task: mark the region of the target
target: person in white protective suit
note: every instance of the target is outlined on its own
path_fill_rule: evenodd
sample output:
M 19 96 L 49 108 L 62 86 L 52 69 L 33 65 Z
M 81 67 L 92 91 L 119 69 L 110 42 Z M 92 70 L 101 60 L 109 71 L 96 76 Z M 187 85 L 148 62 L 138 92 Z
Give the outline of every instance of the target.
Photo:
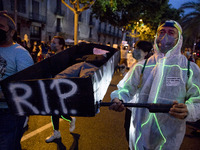
M 119 112 L 124 110 L 124 106 L 121 102 L 129 102 L 133 101 L 136 103 L 150 103 L 173 104 L 172 109 L 171 107 L 169 113 L 149 113 L 148 109 L 144 108 L 132 108 L 132 112 L 129 137 L 129 149 L 134 150 L 179 150 L 179 149 L 184 137 L 186 128 L 186 121 L 194 122 L 200 119 L 200 69 L 195 63 L 189 62 L 185 56 L 181 54 L 182 41 L 183 41 L 181 26 L 175 21 L 169 19 L 159 26 L 154 43 L 155 53 L 147 61 L 145 66 L 145 60 L 138 62 L 118 85 L 118 90 L 112 92 L 111 97 L 113 104 L 108 108 Z M 143 70 L 143 74 L 141 75 L 142 70 Z

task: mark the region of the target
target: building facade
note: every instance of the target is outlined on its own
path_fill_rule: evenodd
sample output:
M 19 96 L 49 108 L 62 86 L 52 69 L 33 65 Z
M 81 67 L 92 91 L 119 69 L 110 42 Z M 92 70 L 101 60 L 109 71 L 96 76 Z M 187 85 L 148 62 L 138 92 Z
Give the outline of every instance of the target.
M 50 42 L 54 35 L 60 35 L 67 39 L 74 39 L 74 15 L 72 11 L 63 4 L 62 4 L 61 0 L 4 0 L 0 0 L 0 10 L 7 10 L 9 15 L 11 15 L 17 23 L 17 32 L 21 39 L 27 40 L 31 45 L 35 41 L 39 42 L 43 41 Z M 120 28 L 111 26 L 111 25 L 105 22 L 101 22 L 97 19 L 93 17 L 91 13 L 91 9 L 84 10 L 79 16 L 78 27 L 78 40 L 84 40 L 90 42 L 105 44 L 117 44 L 121 43 L 122 36 L 122 32 Z

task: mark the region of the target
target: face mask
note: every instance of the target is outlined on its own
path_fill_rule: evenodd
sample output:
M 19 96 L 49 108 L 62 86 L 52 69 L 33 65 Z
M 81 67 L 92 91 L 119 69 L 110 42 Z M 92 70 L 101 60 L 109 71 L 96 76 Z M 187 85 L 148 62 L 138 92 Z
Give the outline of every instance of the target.
M 167 34 L 164 35 L 164 36 L 160 38 L 159 36 L 157 39 L 157 44 L 160 51 L 161 52 L 165 54 L 174 47 L 176 39 L 172 36 L 170 36 Z
M 1 29 L 0 30 L 0 44 L 4 44 L 7 40 L 7 34 L 6 36 L 7 32 Z
M 51 50 L 55 52 L 57 51 L 56 46 L 56 44 L 52 43 L 51 44 Z
M 141 59 L 141 50 L 137 48 L 135 48 L 132 53 L 133 58 L 135 58 L 137 60 Z

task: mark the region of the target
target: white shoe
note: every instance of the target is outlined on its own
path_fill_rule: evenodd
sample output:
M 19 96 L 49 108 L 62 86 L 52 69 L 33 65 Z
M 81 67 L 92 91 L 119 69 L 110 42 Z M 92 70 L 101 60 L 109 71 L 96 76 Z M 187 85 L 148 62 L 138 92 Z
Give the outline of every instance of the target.
M 52 142 L 56 139 L 59 139 L 61 136 L 60 131 L 54 130 L 54 132 L 51 136 L 46 138 L 45 142 L 48 143 Z
M 73 132 L 75 128 L 75 124 L 76 118 L 74 117 L 72 117 L 72 122 L 71 120 L 69 131 L 72 132 Z

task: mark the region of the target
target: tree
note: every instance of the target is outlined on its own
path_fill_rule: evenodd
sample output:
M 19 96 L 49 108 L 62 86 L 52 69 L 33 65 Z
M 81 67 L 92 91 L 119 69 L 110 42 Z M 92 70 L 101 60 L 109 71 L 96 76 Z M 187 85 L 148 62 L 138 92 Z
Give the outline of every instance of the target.
M 185 45 L 190 46 L 190 47 L 194 45 L 192 44 L 197 41 L 195 40 L 198 38 L 200 29 L 200 0 L 197 1 L 199 2 L 188 2 L 181 5 L 180 10 L 192 9 L 190 10 L 193 10 L 189 13 L 183 16 L 183 18 L 181 20 L 181 24 L 183 28 L 183 32 L 185 39 Z
M 146 26 L 143 22 L 141 18 L 139 21 L 134 23 L 135 24 L 129 35 L 131 37 L 137 39 L 135 38 L 139 38 L 141 40 L 145 40 L 153 42 L 156 31 L 154 30 L 153 29 L 151 25 L 150 24 L 146 24 Z
M 72 6 L 68 5 L 65 1 L 66 0 L 61 0 L 63 4 L 71 10 L 74 14 L 74 44 L 76 45 L 78 42 L 78 18 L 79 14 L 85 10 L 86 10 L 92 6 L 94 4 L 95 0 L 71 0 L 69 1 Z
M 146 37 L 150 36 L 151 38 L 150 34 L 154 33 L 162 19 L 172 19 L 176 20 L 180 18 L 179 16 L 181 11 L 171 8 L 171 7 L 168 3 L 169 0 L 112 0 L 112 4 L 111 6 L 111 1 L 99 0 L 97 0 L 93 6 L 92 7 L 92 11 L 94 15 L 95 13 L 95 17 L 100 19 L 100 21 L 107 22 L 113 25 L 113 26 L 117 26 L 121 28 L 125 31 L 129 31 L 133 30 L 138 27 L 136 23 L 141 19 L 142 19 L 145 26 L 142 27 L 141 26 L 142 32 L 144 29 L 144 27 L 149 30 L 148 31 L 149 35 L 147 36 Z M 143 33 L 147 34 L 147 30 L 146 32 L 143 32 Z

